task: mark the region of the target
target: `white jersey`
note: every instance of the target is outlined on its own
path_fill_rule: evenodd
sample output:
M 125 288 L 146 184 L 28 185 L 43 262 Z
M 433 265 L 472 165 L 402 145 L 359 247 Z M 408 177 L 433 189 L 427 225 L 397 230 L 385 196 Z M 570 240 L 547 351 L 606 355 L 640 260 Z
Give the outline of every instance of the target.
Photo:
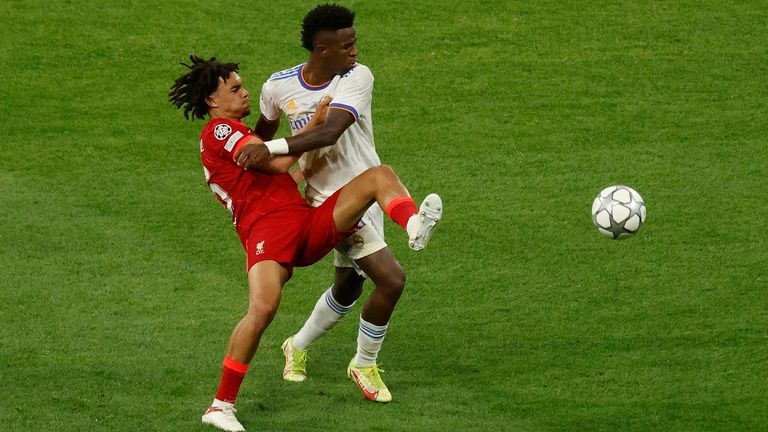
M 260 102 L 260 109 L 263 116 L 270 121 L 278 120 L 282 112 L 286 115 L 293 135 L 299 133 L 312 117 L 319 102 L 326 95 L 333 96 L 330 108 L 346 110 L 355 116 L 355 121 L 340 137 L 335 144 L 305 153 L 299 160 L 299 164 L 307 183 L 306 195 L 316 206 L 318 201 L 323 201 L 355 177 L 367 169 L 382 164 L 375 150 L 371 110 L 372 94 L 374 78 L 368 67 L 359 63 L 344 75 L 336 76 L 333 80 L 318 86 L 313 86 L 305 82 L 302 73 L 304 63 L 288 69 L 272 74 L 262 87 Z

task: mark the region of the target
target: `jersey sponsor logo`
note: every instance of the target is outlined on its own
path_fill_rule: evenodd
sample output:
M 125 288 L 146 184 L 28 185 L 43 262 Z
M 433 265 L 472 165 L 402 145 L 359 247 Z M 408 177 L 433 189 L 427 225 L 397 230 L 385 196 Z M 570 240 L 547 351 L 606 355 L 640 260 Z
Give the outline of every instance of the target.
M 235 133 L 231 135 L 224 147 L 225 151 L 230 152 L 231 152 L 234 147 L 236 144 L 244 135 L 241 131 L 236 131 Z
M 217 140 L 223 140 L 232 132 L 232 128 L 229 125 L 225 124 L 219 124 L 215 126 L 214 131 L 214 135 Z
M 304 128 L 309 122 L 312 119 L 313 115 L 309 115 L 295 120 L 289 119 L 290 128 L 295 131 Z

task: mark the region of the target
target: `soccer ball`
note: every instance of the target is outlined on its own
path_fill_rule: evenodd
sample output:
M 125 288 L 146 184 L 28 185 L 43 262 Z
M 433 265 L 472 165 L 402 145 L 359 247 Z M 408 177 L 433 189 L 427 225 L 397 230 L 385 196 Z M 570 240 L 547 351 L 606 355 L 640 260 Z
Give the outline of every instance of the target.
M 613 239 L 622 239 L 630 237 L 638 231 L 646 219 L 646 208 L 642 197 L 632 188 L 622 185 L 614 185 L 603 189 L 594 200 L 592 206 L 592 221 L 600 233 Z

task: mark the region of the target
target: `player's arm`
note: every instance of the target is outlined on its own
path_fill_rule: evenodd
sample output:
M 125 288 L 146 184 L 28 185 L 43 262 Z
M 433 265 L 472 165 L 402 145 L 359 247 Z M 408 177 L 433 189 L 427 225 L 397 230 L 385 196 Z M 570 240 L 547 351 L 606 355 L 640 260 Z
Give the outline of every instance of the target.
M 281 112 L 278 100 L 275 94 L 274 83 L 268 80 L 262 86 L 259 100 L 260 116 L 254 128 L 255 133 L 264 140 L 272 140 L 280 125 Z
M 261 137 L 265 140 L 271 140 L 274 136 L 278 129 L 280 124 L 280 118 L 273 120 L 269 120 L 262 114 L 259 119 L 254 129 L 256 134 Z
M 330 109 L 324 122 L 300 134 L 293 136 L 270 141 L 259 145 L 243 147 L 236 156 L 237 164 L 248 169 L 268 160 L 271 156 L 286 155 L 294 155 L 299 156 L 304 152 L 334 144 L 345 130 L 355 121 L 355 117 L 350 112 L 340 109 Z
M 336 142 L 346 129 L 355 122 L 355 118 L 352 114 L 345 110 L 339 109 L 329 109 L 325 121 L 311 128 L 307 127 L 301 134 L 285 138 L 287 148 L 282 150 L 288 150 L 283 154 L 293 154 L 300 153 L 335 144 Z M 266 146 L 270 148 L 270 153 L 274 154 L 270 144 Z M 281 155 L 281 149 L 277 148 L 276 153 Z
M 297 162 L 299 156 L 291 155 L 284 155 L 271 157 L 266 160 L 254 163 L 247 166 L 243 166 L 237 162 L 237 157 L 242 154 L 247 153 L 252 149 L 258 147 L 263 147 L 263 142 L 260 138 L 253 136 L 237 150 L 235 154 L 234 161 L 246 169 L 256 170 L 269 173 L 281 173 L 288 172 L 291 167 Z
M 235 159 L 238 164 L 246 169 L 256 169 L 264 171 L 278 173 L 287 172 L 303 153 L 272 156 L 263 161 L 256 160 L 252 155 L 257 154 L 265 148 L 262 140 L 254 137 L 237 152 Z M 304 128 L 301 133 L 291 138 L 300 137 L 324 126 L 327 122 L 332 111 L 339 111 L 337 110 L 329 110 L 328 105 L 332 99 L 329 95 L 321 100 L 316 109 L 316 113 L 308 124 Z M 298 178 L 294 175 L 295 180 Z

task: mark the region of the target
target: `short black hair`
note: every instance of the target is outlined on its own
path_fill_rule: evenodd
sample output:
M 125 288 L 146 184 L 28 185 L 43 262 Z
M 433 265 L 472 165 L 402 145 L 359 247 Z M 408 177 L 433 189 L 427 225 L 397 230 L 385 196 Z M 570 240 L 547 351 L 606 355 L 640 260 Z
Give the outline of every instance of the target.
M 318 32 L 327 30 L 332 31 L 352 27 L 354 23 L 354 12 L 345 7 L 334 4 L 324 4 L 316 7 L 306 14 L 303 20 L 302 33 L 302 44 L 310 53 L 314 48 L 314 39 Z
M 194 55 L 190 55 L 191 65 L 180 63 L 190 71 L 178 78 L 172 86 L 169 95 L 169 102 L 178 108 L 183 108 L 185 118 L 190 119 L 190 111 L 193 118 L 205 119 L 209 109 L 205 99 L 215 92 L 219 85 L 219 77 L 226 82 L 230 75 L 238 70 L 240 64 L 234 63 L 221 63 L 215 57 L 205 60 Z

